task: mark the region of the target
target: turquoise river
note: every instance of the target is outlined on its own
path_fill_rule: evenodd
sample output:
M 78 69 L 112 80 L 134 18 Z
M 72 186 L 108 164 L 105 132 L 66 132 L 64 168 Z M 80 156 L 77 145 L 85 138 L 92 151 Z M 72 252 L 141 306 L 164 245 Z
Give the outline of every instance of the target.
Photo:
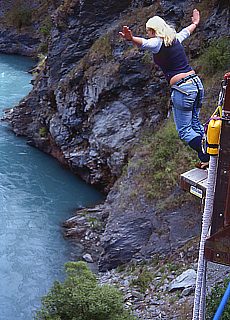
M 102 195 L 94 189 L 63 168 L 54 159 L 34 148 L 27 145 L 25 139 L 17 137 L 11 132 L 5 123 L 1 121 L 0 126 L 0 233 L 0 320 L 32 320 L 36 310 L 40 305 L 40 297 L 47 293 L 54 280 L 62 280 L 64 276 L 63 266 L 65 262 L 80 256 L 81 248 L 62 238 L 61 226 L 62 222 L 73 215 L 74 210 L 79 207 L 92 205 L 102 200 Z M 16 105 L 31 89 L 31 76 L 27 71 L 32 67 L 33 63 L 29 58 L 14 56 L 0 55 L 0 98 L 1 118 L 4 109 Z

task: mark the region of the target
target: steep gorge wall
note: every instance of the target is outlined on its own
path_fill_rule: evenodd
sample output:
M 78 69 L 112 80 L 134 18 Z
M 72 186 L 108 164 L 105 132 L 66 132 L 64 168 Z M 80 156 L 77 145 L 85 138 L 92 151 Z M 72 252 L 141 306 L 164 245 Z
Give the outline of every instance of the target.
M 99 1 L 96 7 L 93 1 L 73 1 L 66 7 L 61 5 L 53 16 L 54 26 L 52 30 L 48 55 L 44 66 L 35 80 L 34 90 L 21 105 L 8 115 L 12 118 L 13 129 L 16 133 L 28 136 L 31 144 L 57 157 L 74 171 L 78 173 L 87 181 L 108 190 L 119 175 L 123 166 L 127 162 L 128 153 L 140 133 L 142 127 L 148 124 L 152 126 L 165 116 L 167 107 L 159 105 L 160 98 L 165 96 L 165 80 L 158 81 L 158 73 L 152 65 L 149 56 L 127 45 L 119 38 L 118 33 L 120 29 L 118 16 L 131 5 L 130 1 L 123 1 L 119 6 L 113 1 Z M 156 6 L 152 6 L 146 14 L 150 15 Z M 47 134 L 40 135 L 41 129 Z M 163 98 L 162 103 L 168 100 Z
M 101 269 L 109 269 L 121 263 L 127 262 L 133 257 L 142 258 L 158 252 L 169 252 L 175 244 L 180 245 L 185 240 L 174 240 L 180 228 L 187 230 L 183 224 L 185 215 L 192 220 L 193 227 L 188 234 L 184 235 L 184 239 L 188 239 L 197 234 L 199 227 L 199 216 L 194 220 L 193 213 L 186 208 L 175 210 L 173 216 L 167 212 L 161 216 L 157 215 L 154 202 L 147 202 L 144 194 L 140 192 L 134 201 L 131 195 L 137 186 L 135 182 L 135 170 L 130 170 L 119 180 L 124 166 L 135 152 L 134 147 L 138 142 L 143 131 L 154 132 L 156 125 L 166 117 L 168 108 L 168 86 L 161 73 L 152 63 L 150 55 L 129 45 L 119 38 L 118 32 L 123 24 L 129 24 L 136 34 L 145 34 L 144 22 L 155 13 L 173 22 L 178 29 L 190 23 L 191 9 L 197 5 L 197 1 L 123 1 L 118 3 L 113 1 L 90 1 L 65 0 L 52 15 L 53 24 L 50 37 L 48 55 L 39 68 L 39 72 L 34 81 L 33 91 L 16 107 L 8 111 L 6 116 L 16 134 L 27 136 L 29 143 L 54 156 L 76 173 L 80 174 L 87 182 L 99 186 L 109 194 L 103 210 L 108 219 L 103 238 L 103 253 L 100 260 Z M 229 33 L 229 1 L 222 0 L 208 4 L 211 10 L 204 10 L 202 23 L 197 31 L 187 43 L 186 49 L 191 57 L 196 57 L 200 52 L 204 39 L 208 41 L 213 38 L 213 32 L 218 36 Z
M 119 38 L 118 33 L 122 24 L 129 24 L 136 34 L 144 34 L 145 21 L 154 14 L 158 14 L 173 22 L 176 27 L 180 28 L 190 22 L 191 7 L 196 5 L 196 1 L 123 1 L 119 3 L 115 1 L 98 1 L 96 6 L 94 1 L 65 0 L 55 12 L 51 0 L 48 8 L 52 16 L 53 26 L 51 32 L 47 58 L 34 82 L 34 88 L 32 92 L 14 112 L 10 114 L 13 130 L 18 134 L 28 136 L 30 143 L 56 157 L 89 182 L 108 190 L 121 173 L 122 167 L 126 162 L 133 145 L 144 128 L 154 129 L 155 125 L 166 116 L 168 105 L 168 87 L 161 73 L 152 63 L 150 54 L 137 50 Z M 222 34 L 226 33 L 229 17 L 228 12 L 229 8 L 226 1 L 219 1 L 213 13 L 205 18 L 198 32 L 191 39 L 189 45 L 190 55 L 197 56 L 203 40 L 212 38 L 212 30 L 217 26 L 217 33 Z M 38 25 L 33 24 L 31 28 L 38 30 Z M 34 7 L 39 4 L 34 0 Z
M 18 54 L 37 58 L 39 47 L 44 40 L 44 37 L 40 30 L 46 21 L 47 17 L 49 17 L 60 4 L 61 0 L 54 1 L 50 0 L 47 1 L 43 0 L 17 0 L 13 1 L 9 0 L 2 0 L 0 4 L 0 52 L 10 54 Z

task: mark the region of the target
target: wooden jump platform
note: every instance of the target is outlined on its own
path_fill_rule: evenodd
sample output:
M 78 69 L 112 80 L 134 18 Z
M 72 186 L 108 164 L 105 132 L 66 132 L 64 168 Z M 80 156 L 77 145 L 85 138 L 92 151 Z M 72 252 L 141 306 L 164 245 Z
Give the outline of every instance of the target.
M 183 190 L 188 191 L 192 194 L 202 199 L 205 198 L 206 191 L 207 185 L 207 180 L 208 172 L 209 171 L 201 169 L 195 168 L 182 174 L 181 175 L 180 183 Z

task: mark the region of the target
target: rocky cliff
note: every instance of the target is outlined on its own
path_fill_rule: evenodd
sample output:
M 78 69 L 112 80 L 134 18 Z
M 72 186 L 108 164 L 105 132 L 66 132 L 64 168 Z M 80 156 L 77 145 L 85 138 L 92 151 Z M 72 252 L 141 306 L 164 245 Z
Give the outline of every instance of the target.
M 169 252 L 198 234 L 200 219 L 199 215 L 194 216 L 194 211 L 199 212 L 198 205 L 192 212 L 191 203 L 176 209 L 158 212 L 155 196 L 150 200 L 146 198 L 145 191 L 136 180 L 138 174 L 134 165 L 124 170 L 128 163 L 141 160 L 136 154 L 138 146 L 146 133 L 154 133 L 162 121 L 167 117 L 169 106 L 169 88 L 160 71 L 153 64 L 149 54 L 133 47 L 119 38 L 118 33 L 122 25 L 129 25 L 135 34 L 145 34 L 145 21 L 155 13 L 172 22 L 178 30 L 190 23 L 191 10 L 199 3 L 191 0 L 183 1 L 110 1 L 74 0 L 64 0 L 57 8 L 51 0 L 47 10 L 51 17 L 52 24 L 48 38 L 48 49 L 47 54 L 40 63 L 36 71 L 33 90 L 18 106 L 5 112 L 15 134 L 28 137 L 29 143 L 54 156 L 89 183 L 99 187 L 109 195 L 102 209 L 102 215 L 107 222 L 102 239 L 102 254 L 99 262 L 101 270 L 111 269 L 134 258 L 139 259 L 151 257 L 153 254 Z M 190 58 L 196 58 L 202 50 L 204 41 L 209 42 L 214 36 L 229 35 L 229 1 L 223 1 L 201 1 L 200 8 L 203 16 L 201 26 L 185 45 Z M 20 38 L 25 29 L 16 32 L 15 40 L 10 41 L 2 26 L 0 51 L 30 54 L 29 46 L 34 51 L 32 42 L 39 43 L 31 30 L 26 38 Z M 19 43 L 17 51 L 13 50 L 15 41 Z M 188 220 L 192 228 L 186 228 Z M 35 7 L 40 2 L 33 1 Z M 176 189 L 172 188 L 172 192 L 177 193 Z M 36 29 L 35 24 L 31 26 Z
M 165 81 L 152 80 L 152 75 L 155 71 L 150 63 L 150 59 L 141 52 L 134 50 L 119 39 L 118 34 L 121 13 L 130 6 L 130 1 L 124 2 L 119 7 L 112 2 L 98 2 L 96 7 L 93 2 L 88 1 L 80 3 L 72 1 L 59 7 L 52 17 L 54 24 L 51 35 L 47 59 L 36 78 L 33 92 L 12 115 L 13 128 L 16 133 L 28 136 L 32 144 L 49 153 L 62 159 L 73 171 L 78 173 L 87 181 L 108 190 L 120 174 L 122 167 L 127 161 L 128 153 L 143 127 L 148 123 L 153 125 L 166 115 L 166 106 L 160 107 L 159 102 L 161 97 L 165 95 Z M 20 112 L 20 108 L 27 108 L 30 112 Z M 42 129 L 45 134 L 41 137 L 39 133 Z M 26 127 L 22 123 L 29 123 Z
M 2 0 L 0 6 L 0 52 L 4 53 L 17 54 L 34 57 L 37 58 L 37 54 L 40 46 L 42 47 L 46 41 L 45 29 L 48 27 L 50 14 L 61 4 L 61 0 L 54 1 L 48 0 L 49 1 L 27 0 L 24 1 L 20 0 L 13 1 L 9 0 Z

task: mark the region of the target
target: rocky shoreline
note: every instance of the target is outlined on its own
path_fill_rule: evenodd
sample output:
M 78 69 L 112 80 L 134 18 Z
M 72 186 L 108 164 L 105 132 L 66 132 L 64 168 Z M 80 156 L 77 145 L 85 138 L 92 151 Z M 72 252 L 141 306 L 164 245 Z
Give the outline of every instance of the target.
M 100 255 L 103 249 L 101 241 L 101 237 L 105 228 L 107 217 L 103 211 L 103 205 L 99 205 L 93 208 L 86 208 L 78 210 L 76 215 L 71 218 L 67 220 L 63 223 L 63 236 L 67 239 L 74 239 L 76 242 L 81 244 L 83 248 L 83 252 L 82 259 L 89 263 L 93 263 L 97 265 Z
M 111 270 L 103 272 L 98 271 L 97 264 L 103 249 L 101 242 L 107 216 L 103 215 L 103 209 L 100 204 L 95 208 L 90 208 L 78 210 L 78 214 L 64 223 L 64 235 L 67 239 L 72 238 L 76 239 L 84 248 L 82 256 L 82 260 L 86 261 L 91 269 L 97 274 L 98 280 L 101 285 L 108 284 L 115 286 L 123 293 L 124 299 L 125 307 L 132 310 L 137 319 L 148 320 L 160 319 L 171 320 L 184 320 L 191 319 L 193 306 L 197 266 L 199 245 L 199 238 L 197 237 L 190 240 L 183 246 L 173 252 L 164 255 L 156 254 L 151 257 L 148 261 L 137 259 Z M 214 285 L 223 281 L 229 275 L 230 267 L 209 262 L 207 266 L 207 293 L 210 293 Z
M 128 268 L 124 271 L 119 272 L 114 270 L 99 275 L 99 280 L 101 284 L 107 283 L 118 287 L 123 292 L 125 300 L 126 307 L 132 309 L 137 319 L 148 320 L 157 320 L 161 319 L 170 320 L 185 320 L 192 319 L 192 313 L 194 298 L 196 270 L 197 270 L 197 262 L 190 262 L 183 259 L 179 260 L 173 258 L 174 264 L 168 260 L 165 261 L 164 258 L 158 257 L 158 259 L 162 259 L 160 263 L 158 262 L 157 266 L 151 265 L 142 266 L 142 272 L 139 268 L 132 267 L 134 271 L 130 272 Z M 207 268 L 207 293 L 210 293 L 214 285 L 218 283 L 222 283 L 223 279 L 229 276 L 230 267 L 212 263 L 208 263 Z M 145 273 L 150 273 L 153 277 L 148 283 L 148 288 L 144 291 L 140 289 L 140 282 L 138 279 L 143 271 L 145 267 Z M 197 246 L 193 247 L 191 245 L 191 250 L 198 250 Z M 173 284 L 175 289 L 171 288 Z

